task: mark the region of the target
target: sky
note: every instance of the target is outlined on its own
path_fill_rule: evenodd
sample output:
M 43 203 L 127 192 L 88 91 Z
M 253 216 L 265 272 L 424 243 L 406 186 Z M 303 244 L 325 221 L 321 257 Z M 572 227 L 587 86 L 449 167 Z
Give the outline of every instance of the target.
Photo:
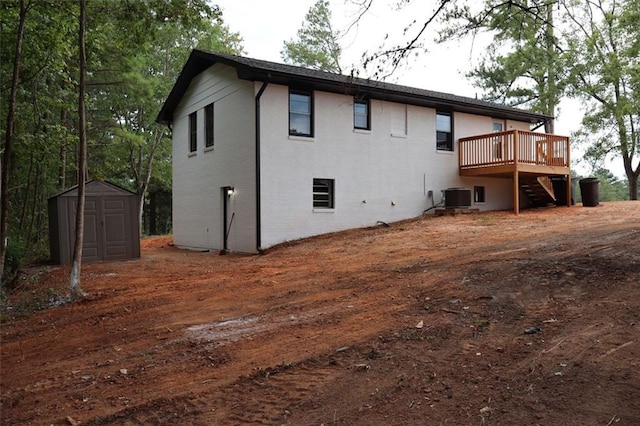
M 211 0 L 222 8 L 224 21 L 232 31 L 239 33 L 243 37 L 246 56 L 278 62 L 283 62 L 280 54 L 284 42 L 296 38 L 296 34 L 303 24 L 306 14 L 316 0 Z M 340 40 L 343 51 L 341 64 L 345 73 L 359 65 L 362 54 L 366 51 L 375 51 L 389 33 L 389 40 L 402 41 L 401 31 L 417 12 L 425 16 L 429 12 L 425 6 L 428 2 L 418 2 L 409 9 L 399 12 L 393 11 L 385 0 L 374 2 L 377 7 L 369 10 L 363 19 L 347 33 L 347 29 L 357 15 L 357 7 L 347 0 L 330 0 L 334 29 L 346 35 Z M 388 81 L 400 84 L 452 93 L 469 96 L 475 96 L 475 91 L 457 70 L 468 67 L 471 47 L 452 45 L 448 47 L 434 45 L 429 49 L 431 53 L 411 62 L 409 67 L 398 70 Z
M 221 8 L 224 21 L 231 31 L 239 33 L 243 40 L 245 56 L 282 63 L 281 53 L 284 42 L 295 38 L 315 0 L 211 0 Z M 356 26 L 350 26 L 357 15 L 357 7 L 352 3 L 359 0 L 330 0 L 333 28 L 344 35 L 340 40 L 342 50 L 341 65 L 345 74 L 354 68 L 362 70 L 359 66 L 363 53 L 376 51 L 387 39 L 387 46 L 409 39 L 403 32 L 404 28 L 415 19 L 422 24 L 422 18 L 431 14 L 433 2 L 423 0 L 409 3 L 408 7 L 400 11 L 394 10 L 392 4 L 398 4 L 400 0 L 377 0 Z M 398 69 L 387 81 L 399 84 L 471 97 L 482 95 L 463 74 L 478 64 L 489 39 L 471 39 L 439 45 L 432 41 L 436 34 L 434 29 L 423 40 L 428 43 L 427 52 L 411 59 L 408 64 Z M 566 136 L 579 129 L 582 115 L 579 101 L 564 101 L 560 106 L 560 113 L 555 124 L 555 134 Z M 617 176 L 624 177 L 624 172 L 619 163 L 607 164 Z M 574 165 L 578 173 L 583 175 L 589 172 L 585 164 Z M 581 158 L 580 150 L 572 146 L 572 158 Z M 360 73 L 359 77 L 371 77 Z

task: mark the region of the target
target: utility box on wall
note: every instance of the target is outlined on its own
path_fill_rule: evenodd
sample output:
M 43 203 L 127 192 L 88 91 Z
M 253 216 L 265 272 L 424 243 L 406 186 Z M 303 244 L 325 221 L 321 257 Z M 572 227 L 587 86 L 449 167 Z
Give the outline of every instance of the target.
M 134 193 L 108 182 L 91 180 L 85 183 L 85 210 L 84 221 L 83 262 L 127 260 L 140 257 L 140 248 L 138 214 L 138 196 Z M 51 260 L 58 264 L 71 263 L 75 238 L 75 227 L 78 187 L 75 186 L 48 199 L 50 250 Z

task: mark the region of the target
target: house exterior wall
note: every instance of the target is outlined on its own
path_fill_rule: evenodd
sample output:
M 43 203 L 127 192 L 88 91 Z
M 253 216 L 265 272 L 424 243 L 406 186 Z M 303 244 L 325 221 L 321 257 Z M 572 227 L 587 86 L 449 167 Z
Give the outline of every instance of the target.
M 222 249 L 226 227 L 229 231 L 227 248 L 232 251 L 253 252 L 287 241 L 340 230 L 374 225 L 379 221 L 392 222 L 418 216 L 443 201 L 441 192 L 448 188 L 484 187 L 485 201 L 471 205 L 483 211 L 513 208 L 513 185 L 511 180 L 485 177 L 460 177 L 458 171 L 458 138 L 491 132 L 496 119 L 492 117 L 452 112 L 454 152 L 437 151 L 436 146 L 436 109 L 375 100 L 370 101 L 370 130 L 353 129 L 353 96 L 313 91 L 313 138 L 289 136 L 289 86 L 269 83 L 261 97 L 260 145 L 261 224 L 260 248 L 257 239 L 255 98 L 263 83 L 239 80 L 233 67 L 217 64 L 195 76 L 173 115 L 173 220 L 174 242 L 177 246 L 195 249 Z M 335 209 L 313 208 L 313 178 L 333 179 Z M 215 139 L 213 148 L 205 148 L 204 107 L 214 103 Z M 197 113 L 198 146 L 194 153 L 189 150 L 189 113 Z M 528 122 L 502 121 L 505 130 L 517 129 L 528 130 Z M 222 190 L 226 186 L 235 188 L 234 194 L 227 199 Z M 222 223 L 225 198 L 227 203 L 227 223 Z
M 458 174 L 457 141 L 454 152 L 436 151 L 435 109 L 371 100 L 370 107 L 371 127 L 369 131 L 353 130 L 353 97 L 314 91 L 314 137 L 310 138 L 288 136 L 288 86 L 269 85 L 262 98 L 263 118 L 261 125 L 262 248 L 286 241 L 319 234 L 352 228 L 375 225 L 377 221 L 392 222 L 417 216 L 441 200 L 441 191 L 451 187 L 465 187 L 473 190 L 473 186 L 485 186 L 486 202 L 474 206 L 484 210 L 506 209 L 512 207 L 512 185 L 508 179 L 476 178 L 461 178 Z M 453 113 L 454 141 L 461 137 L 492 132 L 492 117 Z M 314 178 L 335 179 L 335 209 L 313 209 L 312 187 Z M 428 196 L 429 191 L 433 192 L 433 202 Z M 402 117 L 406 119 L 403 132 Z
M 217 63 L 194 78 L 174 114 L 173 129 L 173 241 L 177 246 L 195 249 L 219 249 L 223 247 L 224 229 L 228 229 L 228 248 L 233 251 L 254 252 L 256 248 L 255 138 L 255 116 L 254 83 L 237 79 L 235 69 Z M 205 132 L 204 107 L 214 102 L 214 147 L 205 148 Z M 197 124 L 198 143 L 196 152 L 191 153 L 189 147 L 189 114 L 195 111 L 198 117 Z M 235 193 L 228 198 L 227 223 L 223 224 L 223 211 L 224 197 L 222 187 L 235 187 Z

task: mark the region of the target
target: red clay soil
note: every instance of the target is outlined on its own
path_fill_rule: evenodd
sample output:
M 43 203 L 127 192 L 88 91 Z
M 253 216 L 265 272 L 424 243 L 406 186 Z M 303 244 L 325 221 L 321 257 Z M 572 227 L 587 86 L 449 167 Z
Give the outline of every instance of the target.
M 506 212 L 420 218 L 400 223 L 321 236 L 275 247 L 262 255 L 228 255 L 180 250 L 170 245 L 170 237 L 143 240 L 142 259 L 127 262 L 84 264 L 81 285 L 90 294 L 87 299 L 18 316 L 16 308 L 4 312 L 1 336 L 1 423 L 8 425 L 128 425 L 155 424 L 230 425 L 255 424 L 288 425 L 640 425 L 640 204 L 622 201 L 589 208 L 578 206 L 523 211 L 518 217 Z M 40 268 L 39 273 L 25 277 L 9 297 L 10 302 L 46 289 L 65 291 L 70 270 L 66 267 Z

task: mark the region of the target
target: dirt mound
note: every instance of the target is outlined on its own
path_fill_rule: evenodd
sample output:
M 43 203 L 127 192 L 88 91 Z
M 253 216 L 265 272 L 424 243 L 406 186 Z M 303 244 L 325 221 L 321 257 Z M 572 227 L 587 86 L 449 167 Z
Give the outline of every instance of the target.
M 140 245 L 142 250 L 153 249 L 159 249 L 167 247 L 171 247 L 173 244 L 172 236 L 155 236 L 153 237 L 146 237 L 141 240 Z

